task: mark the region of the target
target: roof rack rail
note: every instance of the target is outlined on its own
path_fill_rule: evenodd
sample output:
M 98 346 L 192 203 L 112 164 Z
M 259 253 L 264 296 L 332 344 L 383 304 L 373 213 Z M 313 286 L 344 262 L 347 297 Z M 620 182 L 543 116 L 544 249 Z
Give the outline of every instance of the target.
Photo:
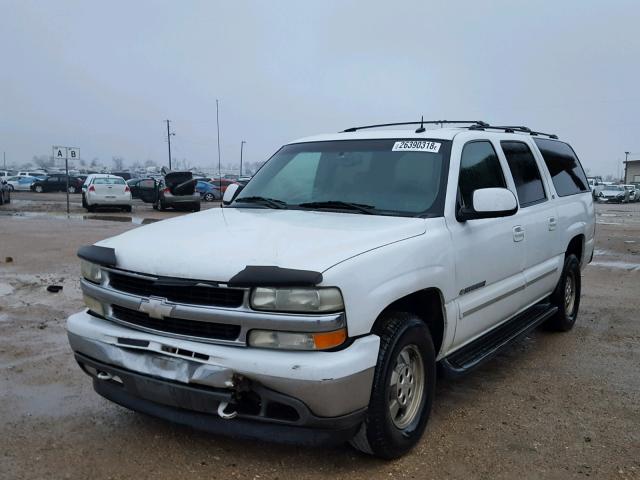
M 490 125 L 484 121 L 474 120 L 469 121 L 457 120 L 436 120 L 428 121 L 420 120 L 422 121 L 392 123 L 361 126 L 348 128 L 342 131 L 341 133 L 355 132 L 359 130 L 374 128 L 408 125 L 421 125 L 416 131 L 416 133 L 421 133 L 425 131 L 424 126 L 426 124 L 433 125 L 456 124 L 470 124 L 474 126 L 482 127 L 484 126 L 488 127 Z
M 484 130 L 488 129 L 495 130 L 502 130 L 506 133 L 513 133 L 517 132 L 524 133 L 528 133 L 533 136 L 544 136 L 548 137 L 552 139 L 558 139 L 558 136 L 555 134 L 551 134 L 532 130 L 525 126 L 505 126 L 483 125 L 472 125 L 468 127 L 471 130 Z

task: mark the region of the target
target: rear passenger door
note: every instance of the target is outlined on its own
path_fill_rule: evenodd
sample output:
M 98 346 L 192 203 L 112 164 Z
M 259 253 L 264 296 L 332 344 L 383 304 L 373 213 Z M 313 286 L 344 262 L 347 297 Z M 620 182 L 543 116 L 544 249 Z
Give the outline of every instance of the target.
M 519 210 L 518 214 L 524 234 L 524 265 L 525 289 L 522 295 L 524 307 L 534 303 L 550 294 L 554 289 L 561 272 L 554 246 L 558 241 L 558 221 L 556 207 L 550 200 L 549 188 L 541 173 L 542 159 L 536 159 L 530 144 L 523 140 L 502 140 L 500 144 L 516 188 Z

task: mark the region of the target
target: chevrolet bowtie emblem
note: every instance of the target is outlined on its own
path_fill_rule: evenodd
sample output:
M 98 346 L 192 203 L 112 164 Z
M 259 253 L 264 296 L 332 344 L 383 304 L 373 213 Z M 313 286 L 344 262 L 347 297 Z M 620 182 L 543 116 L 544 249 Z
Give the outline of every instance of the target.
M 168 304 L 162 299 L 151 297 L 151 298 L 142 300 L 142 301 L 138 309 L 141 312 L 147 313 L 151 317 L 157 319 L 162 319 L 171 316 L 172 311 L 173 313 L 174 306 Z

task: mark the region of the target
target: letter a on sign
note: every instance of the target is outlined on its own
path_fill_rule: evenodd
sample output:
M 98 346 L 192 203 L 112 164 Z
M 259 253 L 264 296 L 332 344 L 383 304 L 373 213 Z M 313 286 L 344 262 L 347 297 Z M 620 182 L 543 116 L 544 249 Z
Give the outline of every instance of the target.
M 65 159 L 66 157 L 66 148 L 60 147 L 56 147 L 55 150 L 55 158 L 58 159 Z

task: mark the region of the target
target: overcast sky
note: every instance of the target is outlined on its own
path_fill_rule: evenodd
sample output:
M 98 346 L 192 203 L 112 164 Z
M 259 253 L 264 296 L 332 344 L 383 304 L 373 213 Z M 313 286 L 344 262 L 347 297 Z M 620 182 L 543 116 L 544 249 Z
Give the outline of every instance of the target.
M 555 133 L 572 143 L 590 174 L 617 173 L 626 149 L 640 156 L 640 1 L 462 1 L 458 2 L 398 1 L 232 1 L 50 1 L 0 0 L 0 151 L 6 151 L 8 161 L 28 162 L 34 154 L 50 154 L 52 144 L 80 146 L 83 159 L 99 158 L 110 165 L 112 156 L 123 156 L 129 162 L 150 159 L 167 163 L 166 118 L 172 119 L 176 135 L 172 140 L 174 158 L 207 167 L 217 166 L 216 133 L 216 99 L 220 100 L 222 163 L 239 162 L 240 141 L 245 139 L 245 160 L 264 160 L 284 142 L 306 135 L 335 131 L 359 124 L 414 120 L 419 118 L 480 119 L 499 124 L 520 124 Z

